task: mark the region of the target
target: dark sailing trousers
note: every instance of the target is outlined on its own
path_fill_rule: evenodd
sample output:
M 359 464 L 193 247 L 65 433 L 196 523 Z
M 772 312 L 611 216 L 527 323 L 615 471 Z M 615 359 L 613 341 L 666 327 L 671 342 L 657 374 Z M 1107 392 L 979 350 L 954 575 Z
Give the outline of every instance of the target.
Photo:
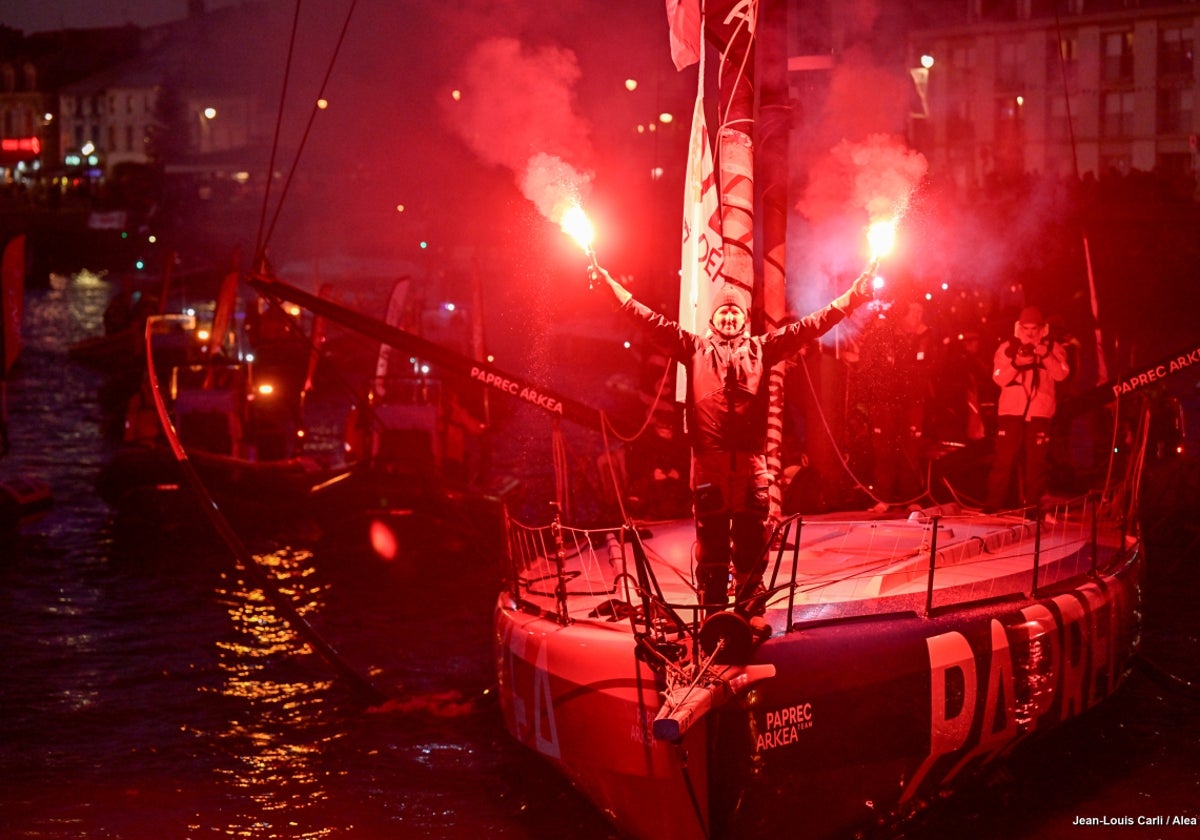
M 992 511 L 1007 507 L 1014 469 L 1020 455 L 1024 455 L 1022 468 L 1023 490 L 1019 503 L 1023 505 L 1037 505 L 1045 490 L 1045 478 L 1050 439 L 1051 418 L 1038 417 L 1026 419 L 1016 415 L 1001 415 L 998 419 L 994 459 L 988 482 L 987 505 Z
M 712 612 L 728 607 L 730 566 L 732 562 L 739 611 L 747 615 L 761 615 L 766 607 L 761 597 L 764 590 L 762 578 L 766 563 L 765 551 L 769 535 L 768 513 L 770 481 L 762 454 L 717 452 L 696 454 L 693 459 L 692 475 L 698 548 L 696 574 L 699 599 Z

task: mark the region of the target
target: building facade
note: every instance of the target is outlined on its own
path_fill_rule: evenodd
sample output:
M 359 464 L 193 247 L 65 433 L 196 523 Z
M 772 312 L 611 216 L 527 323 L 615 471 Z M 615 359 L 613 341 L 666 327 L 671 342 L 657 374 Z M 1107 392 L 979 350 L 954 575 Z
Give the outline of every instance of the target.
M 97 30 L 70 30 L 26 36 L 19 31 L 0 26 L 0 181 L 11 183 L 18 178 L 31 178 L 61 169 L 63 160 L 59 114 L 59 93 L 63 87 L 136 53 L 138 39 L 137 29 L 131 27 Z
M 183 20 L 147 29 L 73 30 L 29 35 L 0 26 L 0 179 L 10 182 L 52 175 L 100 181 L 122 164 L 162 166 L 233 153 L 252 145 L 269 143 L 276 104 L 256 80 L 265 77 L 259 66 L 275 60 L 274 54 L 253 50 L 262 6 L 231 7 L 207 14 L 200 3 L 191 3 L 191 14 Z
M 911 118 L 911 143 L 928 157 L 932 167 L 964 188 L 1029 173 L 1086 177 L 1137 170 L 1174 178 L 1195 178 L 1200 117 L 1196 107 L 1200 78 L 1194 55 L 1195 33 L 1200 22 L 1200 3 L 1175 4 L 1073 0 L 1056 16 L 1053 2 L 971 0 L 965 25 L 916 31 L 909 36 L 909 61 L 923 106 Z

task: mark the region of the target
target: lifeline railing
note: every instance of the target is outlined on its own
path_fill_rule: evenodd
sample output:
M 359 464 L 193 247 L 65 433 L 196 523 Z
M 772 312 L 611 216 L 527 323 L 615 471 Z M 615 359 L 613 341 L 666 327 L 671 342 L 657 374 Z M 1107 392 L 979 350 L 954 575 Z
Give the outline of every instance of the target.
M 878 575 L 907 580 L 925 576 L 923 596 L 905 595 L 907 608 L 929 615 L 939 609 L 962 606 L 1002 594 L 1037 594 L 1067 577 L 1101 574 L 1099 532 L 1102 521 L 1123 529 L 1123 514 L 1105 503 L 1097 493 L 1045 507 L 989 515 L 956 513 L 952 508 L 932 508 L 903 519 L 806 521 L 803 515 L 792 515 L 779 524 L 764 558 L 768 599 L 774 604 L 785 599 L 788 631 L 792 629 L 800 596 L 810 605 L 821 603 L 812 594 L 837 584 Z M 705 606 L 697 601 L 671 602 L 663 596 L 637 531 L 629 527 L 581 529 L 564 526 L 557 514 L 551 524 L 535 527 L 509 521 L 509 588 L 524 610 L 540 610 L 563 625 L 571 623 L 570 601 L 578 596 L 601 601 L 612 614 L 641 612 L 643 622 L 656 605 L 671 612 L 697 615 Z M 800 579 L 802 550 L 829 546 L 830 525 L 843 526 L 843 536 L 855 530 L 860 541 L 845 553 L 869 556 L 865 563 L 845 565 L 845 575 L 811 580 Z M 990 563 L 1018 557 L 1031 558 L 1024 571 L 1007 574 L 1008 586 L 998 593 L 993 577 L 939 589 L 937 575 L 970 569 L 974 563 Z M 1066 552 L 1078 559 L 1055 567 L 1057 577 L 1046 579 L 1045 544 L 1052 537 L 1057 560 Z M 805 544 L 806 525 L 820 524 L 822 533 Z M 553 608 L 537 606 L 534 599 L 553 602 Z M 974 533 L 962 534 L 968 524 Z
M 920 551 L 911 553 L 912 561 L 906 573 L 911 577 L 924 570 L 926 580 L 923 596 L 923 613 L 928 616 L 939 607 L 958 606 L 997 596 L 990 583 L 977 585 L 987 594 L 972 593 L 971 584 L 961 584 L 958 597 L 948 603 L 935 605 L 938 573 L 953 568 L 961 569 L 973 562 L 991 562 L 1001 556 L 997 551 L 1004 550 L 1009 556 L 1030 555 L 1031 561 L 1026 585 L 1016 583 L 1003 594 L 1027 593 L 1036 597 L 1044 587 L 1059 581 L 1043 581 L 1043 541 L 1048 532 L 1053 536 L 1060 553 L 1064 544 L 1087 546 L 1087 574 L 1094 577 L 1100 572 L 1099 524 L 1113 512 L 1104 504 L 1100 494 L 1092 493 L 1045 508 L 1038 506 L 995 514 L 965 514 L 941 511 L 913 513 L 907 522 L 921 525 Z M 768 552 L 774 551 L 774 562 L 767 564 L 770 576 L 766 591 L 772 596 L 787 592 L 787 628 L 792 628 L 797 595 L 804 593 L 804 585 L 798 578 L 805 520 L 802 514 L 787 517 L 777 528 Z M 992 523 L 986 538 L 976 535 L 945 545 L 938 542 L 943 534 L 952 534 L 955 523 Z M 875 574 L 879 568 L 899 559 L 880 550 L 881 561 L 870 565 L 863 574 Z M 887 527 L 901 520 L 854 521 L 854 527 L 865 528 Z M 781 584 L 779 580 L 785 567 L 791 567 L 787 583 Z M 830 580 L 821 580 L 814 588 L 831 586 Z
M 982 561 L 996 560 L 996 540 L 1016 554 L 1029 554 L 1032 559 L 1026 583 L 1015 583 L 1004 594 L 1037 593 L 1060 581 L 1043 579 L 1043 540 L 1049 527 L 1058 547 L 1068 540 L 1067 528 L 1074 528 L 1073 542 L 1088 549 L 1087 575 L 1094 577 L 1100 573 L 1099 531 L 1102 520 L 1120 529 L 1116 561 L 1126 554 L 1128 531 L 1137 502 L 1137 487 L 1144 461 L 1140 454 L 1132 463 L 1121 489 L 1107 489 L 1045 507 L 1040 505 L 994 514 L 961 514 L 948 507 L 913 513 L 908 520 L 846 520 L 846 526 L 872 528 L 918 518 L 922 536 L 919 552 L 907 551 L 914 561 L 903 574 L 913 575 L 921 570 L 920 555 L 926 556 L 924 602 L 912 608 L 928 615 L 941 608 L 964 605 L 997 595 L 990 585 L 978 584 L 978 593 L 967 584 L 952 602 L 935 604 L 937 573 L 952 567 L 962 568 L 973 550 Z M 635 598 L 642 602 L 643 619 L 648 625 L 655 604 L 671 613 L 691 611 L 697 617 L 705 605 L 696 602 L 668 603 L 656 581 L 638 531 L 631 523 L 614 528 L 580 529 L 564 526 L 557 509 L 552 524 L 534 527 L 508 520 L 509 589 L 524 609 L 539 609 L 522 594 L 553 597 L 555 608 L 547 614 L 563 625 L 571 623 L 568 601 L 574 595 L 609 596 L 611 610 L 634 609 Z M 805 520 L 799 513 L 780 522 L 769 542 L 760 566 L 770 573 L 769 598 L 786 594 L 787 633 L 793 629 L 797 595 L 809 593 L 798 578 Z M 987 548 L 966 539 L 938 546 L 949 525 L 958 522 L 989 522 Z M 882 547 L 868 568 L 851 568 L 842 580 L 876 574 L 880 567 L 902 558 Z M 785 585 L 778 582 L 789 550 L 791 572 Z M 831 586 L 828 579 L 811 584 L 813 589 Z M 634 563 L 626 557 L 625 545 L 633 546 Z M 1148 424 L 1143 422 L 1138 437 L 1143 442 Z M 832 521 L 822 516 L 822 526 Z

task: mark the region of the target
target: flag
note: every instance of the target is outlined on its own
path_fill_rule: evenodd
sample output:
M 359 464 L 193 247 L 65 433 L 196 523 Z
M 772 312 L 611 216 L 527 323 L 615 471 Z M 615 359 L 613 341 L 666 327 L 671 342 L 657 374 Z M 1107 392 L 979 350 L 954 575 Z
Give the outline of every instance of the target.
M 11 239 L 4 248 L 0 269 L 0 380 L 5 380 L 20 353 L 25 271 L 25 236 L 21 234 Z
M 701 46 L 701 19 L 700 0 L 666 0 L 666 10 L 669 24 L 671 55 L 677 70 L 681 70 L 699 61 Z
M 697 96 L 694 111 L 685 179 L 679 316 L 678 320 L 681 326 L 695 333 L 702 333 L 710 319 L 712 298 L 723 262 L 723 249 L 718 192 L 702 97 Z M 681 376 L 677 389 L 677 399 L 682 401 L 684 384 Z
M 410 286 L 410 278 L 402 277 L 396 281 L 391 292 L 386 312 L 385 320 L 388 326 L 403 329 L 412 325 L 405 323 L 405 313 L 410 304 L 408 297 Z M 402 376 L 403 371 L 402 366 L 393 371 L 390 367 L 393 354 L 399 355 L 399 350 L 386 342 L 381 344 L 376 362 L 374 394 L 381 399 L 385 396 L 390 385 L 389 378 Z
M 224 348 L 236 314 L 238 286 L 240 274 L 235 270 L 226 274 L 221 283 L 215 303 L 213 317 L 207 349 L 209 359 L 214 359 Z

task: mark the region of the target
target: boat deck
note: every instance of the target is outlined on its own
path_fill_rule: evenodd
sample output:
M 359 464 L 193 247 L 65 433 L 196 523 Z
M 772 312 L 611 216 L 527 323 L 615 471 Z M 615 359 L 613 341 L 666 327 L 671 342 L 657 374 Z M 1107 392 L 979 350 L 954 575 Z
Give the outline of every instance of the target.
M 1113 560 L 1127 540 L 1118 522 L 1106 521 L 1102 511 L 1080 501 L 1073 506 L 1065 503 L 1035 522 L 1018 515 L 965 513 L 953 507 L 930 508 L 898 518 L 823 516 L 791 520 L 770 551 L 765 579 L 770 594 L 766 617 L 775 631 L 802 623 L 902 611 L 928 612 L 1016 595 L 1030 595 L 1095 572 Z M 691 519 L 637 525 L 648 561 L 648 572 L 642 573 L 634 562 L 631 534 L 620 529 L 584 531 L 560 527 L 561 545 L 552 526 L 538 529 L 512 526 L 511 556 L 517 600 L 563 621 L 614 621 L 642 603 L 638 586 L 648 586 L 687 622 L 699 614 L 694 574 L 695 532 Z

